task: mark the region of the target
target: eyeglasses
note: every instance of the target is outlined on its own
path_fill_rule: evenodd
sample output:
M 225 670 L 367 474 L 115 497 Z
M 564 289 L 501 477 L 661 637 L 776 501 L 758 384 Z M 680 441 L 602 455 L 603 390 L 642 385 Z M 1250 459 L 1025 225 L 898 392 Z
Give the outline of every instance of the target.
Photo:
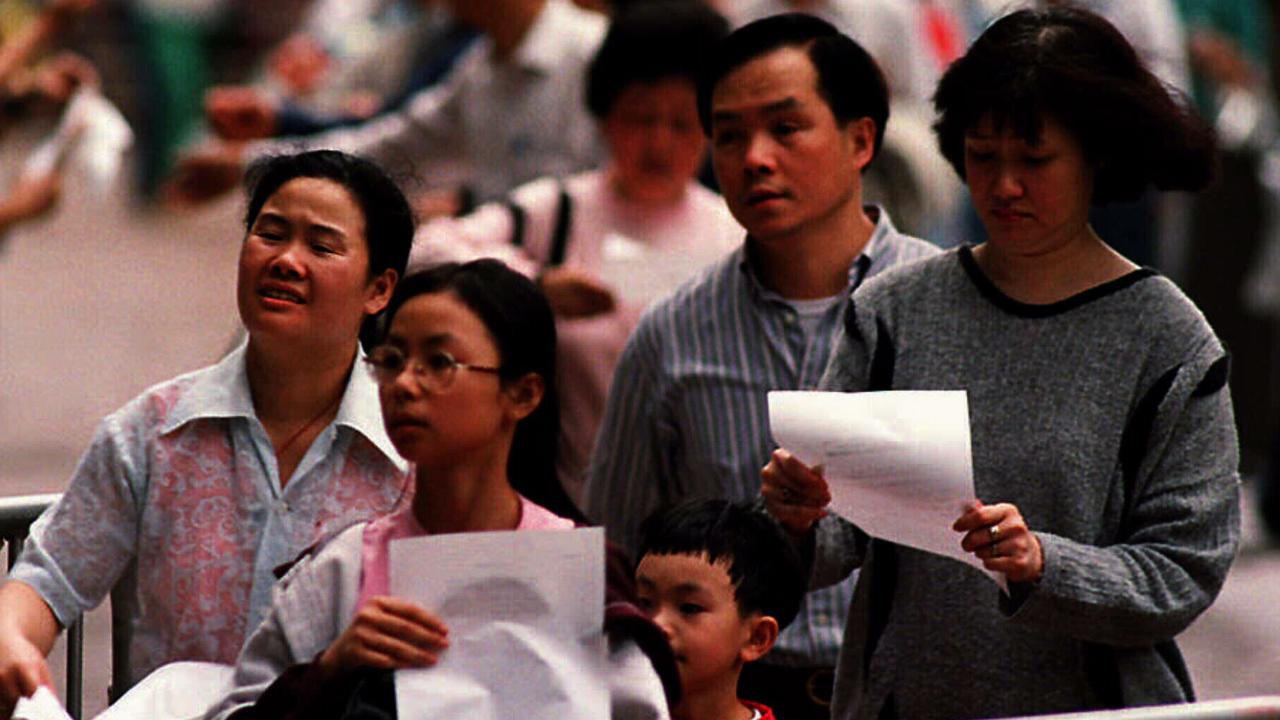
M 376 383 L 380 386 L 390 385 L 396 381 L 406 368 L 409 368 L 419 387 L 428 392 L 441 392 L 452 385 L 459 369 L 496 374 L 501 372 L 500 367 L 487 367 L 460 362 L 447 352 L 440 350 L 430 352 L 422 361 L 413 362 L 399 349 L 390 345 L 382 345 L 373 349 L 364 360 L 370 368 Z

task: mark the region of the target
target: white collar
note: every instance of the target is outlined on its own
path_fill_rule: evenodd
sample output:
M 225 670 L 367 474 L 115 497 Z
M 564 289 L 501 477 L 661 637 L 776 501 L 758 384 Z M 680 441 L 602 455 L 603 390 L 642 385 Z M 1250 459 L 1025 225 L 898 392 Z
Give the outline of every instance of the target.
M 246 354 L 248 338 L 216 364 L 192 374 L 191 384 L 181 396 L 160 431 L 164 435 L 196 419 L 240 417 L 256 420 L 247 374 Z M 364 436 L 390 460 L 402 469 L 408 466 L 396 451 L 387 434 L 382 419 L 376 384 L 363 361 L 364 353 L 361 348 L 356 357 L 333 424 L 346 427 Z

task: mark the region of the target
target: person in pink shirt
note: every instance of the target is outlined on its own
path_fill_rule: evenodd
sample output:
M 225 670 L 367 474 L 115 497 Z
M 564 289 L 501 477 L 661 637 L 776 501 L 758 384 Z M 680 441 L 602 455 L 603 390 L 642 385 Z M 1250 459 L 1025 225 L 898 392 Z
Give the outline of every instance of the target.
M 516 188 L 505 203 L 485 204 L 468 216 L 433 220 L 418 229 L 410 261 L 411 271 L 442 261 L 488 256 L 499 258 L 538 281 L 555 311 L 559 340 L 558 375 L 563 421 L 559 452 L 559 477 L 572 498 L 578 501 L 615 366 L 622 349 L 646 306 L 739 245 L 745 234 L 719 195 L 698 184 L 695 178 L 705 158 L 706 142 L 698 122 L 695 81 L 706 54 L 728 31 L 727 21 L 701 3 L 664 1 L 641 3 L 619 13 L 589 68 L 584 98 L 600 127 L 610 155 L 604 167 L 565 178 L 545 177 Z
M 411 602 L 389 595 L 389 543 L 397 538 L 457 532 L 572 529 L 578 516 L 556 479 L 554 462 L 559 420 L 554 391 L 555 331 L 551 309 L 534 283 L 496 260 L 485 259 L 463 264 L 445 264 L 403 280 L 388 306 L 384 339 L 366 358 L 379 386 L 385 428 L 398 451 L 412 463 L 415 488 L 411 503 L 394 513 L 344 531 L 305 558 L 282 579 L 267 618 L 248 641 L 238 661 L 230 691 L 207 715 L 218 718 L 318 717 L 319 709 L 340 706 L 356 694 L 373 671 L 434 665 L 450 645 L 446 620 Z M 664 702 L 661 682 L 654 682 L 657 693 L 639 701 L 659 706 Z

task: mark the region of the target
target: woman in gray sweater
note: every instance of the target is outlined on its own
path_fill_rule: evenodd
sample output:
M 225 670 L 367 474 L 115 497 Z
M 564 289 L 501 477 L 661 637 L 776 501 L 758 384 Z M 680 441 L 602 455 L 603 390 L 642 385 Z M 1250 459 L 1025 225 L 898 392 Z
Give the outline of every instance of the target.
M 837 674 L 833 718 L 992 717 L 1192 700 L 1190 677 L 1172 639 L 1214 600 L 1235 554 L 1239 536 L 1237 446 L 1228 391 L 1226 352 L 1195 306 L 1170 281 L 1114 252 L 1088 225 L 1090 206 L 1135 197 L 1147 188 L 1198 190 L 1211 179 L 1214 151 L 1213 135 L 1180 98 L 1172 98 L 1111 24 L 1087 11 L 1058 8 L 1014 13 L 992 25 L 942 79 L 935 98 L 941 151 L 965 180 L 989 239 L 876 277 L 857 291 L 823 385 L 831 390 L 964 389 L 969 396 L 976 503 L 955 522 L 956 541 L 1010 581 L 1007 595 L 964 564 L 876 539 L 822 510 L 830 498 L 823 478 L 783 449 L 764 470 L 766 506 L 809 548 L 815 586 L 830 583 L 862 567 Z

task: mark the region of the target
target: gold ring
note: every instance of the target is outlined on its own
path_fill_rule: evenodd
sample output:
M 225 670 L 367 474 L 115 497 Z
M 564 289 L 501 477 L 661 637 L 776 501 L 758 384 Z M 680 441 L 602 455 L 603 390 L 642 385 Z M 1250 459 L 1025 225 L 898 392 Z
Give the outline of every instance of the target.
M 988 530 L 991 543 L 995 543 L 998 542 L 1000 532 L 998 524 L 989 527 Z

